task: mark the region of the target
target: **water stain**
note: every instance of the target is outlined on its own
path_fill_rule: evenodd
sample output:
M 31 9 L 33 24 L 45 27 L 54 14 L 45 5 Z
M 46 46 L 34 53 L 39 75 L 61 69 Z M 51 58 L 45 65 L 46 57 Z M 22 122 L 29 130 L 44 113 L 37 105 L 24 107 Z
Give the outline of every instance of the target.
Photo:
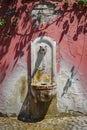
M 25 76 L 21 76 L 19 80 L 18 80 L 16 85 L 18 89 L 19 93 L 18 96 L 20 96 L 20 99 L 22 103 L 23 103 L 28 91 L 28 82 L 26 77 Z
M 51 76 L 50 76 L 43 72 L 39 70 L 38 70 L 35 75 L 34 78 L 33 82 L 34 84 L 41 83 L 43 82 L 49 84 L 47 83 L 51 83 Z

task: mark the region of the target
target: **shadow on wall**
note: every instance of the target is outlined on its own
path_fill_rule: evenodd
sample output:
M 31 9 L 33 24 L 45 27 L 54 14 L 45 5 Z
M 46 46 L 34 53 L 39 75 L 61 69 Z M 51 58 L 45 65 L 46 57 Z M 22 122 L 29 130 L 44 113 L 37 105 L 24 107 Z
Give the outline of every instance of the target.
M 1 23 L 0 26 L 0 62 L 3 62 L 1 61 L 9 52 L 9 48 L 11 44 L 12 37 L 15 37 L 16 35 L 20 36 L 19 42 L 15 44 L 14 51 L 15 52 L 14 57 L 14 63 L 13 67 L 14 67 L 18 60 L 20 58 L 24 55 L 24 51 L 23 50 L 27 43 L 32 39 L 34 31 L 32 31 L 33 29 L 34 22 L 31 23 L 31 27 L 30 25 L 26 31 L 25 31 L 24 35 L 20 34 L 17 33 L 18 30 L 17 21 L 20 17 L 21 18 L 23 13 L 26 12 L 26 17 L 25 18 L 22 23 L 22 29 L 26 27 L 29 20 L 30 20 L 30 16 L 29 15 L 26 11 L 27 5 L 21 5 L 18 9 L 17 6 L 18 0 L 14 1 L 16 0 L 9 1 L 9 0 L 4 1 L 2 0 L 0 6 L 1 4 L 0 13 L 1 17 L 0 18 Z M 76 3 L 69 8 L 65 3 L 61 8 L 60 6 L 60 10 L 62 10 L 62 14 L 59 16 L 58 14 L 58 18 L 53 23 L 49 24 L 47 24 L 45 28 L 41 30 L 40 31 L 39 36 L 41 35 L 45 35 L 45 34 L 44 30 L 49 26 L 55 22 L 58 27 L 60 26 L 61 22 L 62 21 L 64 20 L 64 21 L 62 29 L 62 32 L 59 39 L 58 43 L 60 44 L 64 36 L 64 35 L 68 34 L 68 33 L 70 26 L 74 21 L 75 17 L 77 18 L 77 22 L 78 22 L 75 33 L 73 37 L 73 40 L 76 41 L 78 40 L 78 36 L 82 34 L 80 33 L 86 34 L 87 32 L 87 25 L 86 20 L 87 18 L 86 9 L 83 5 L 79 7 Z M 82 18 L 84 14 L 85 17 L 85 18 L 83 22 L 85 23 L 80 24 Z M 65 18 L 68 13 L 69 15 L 69 19 L 66 20 L 63 19 Z M 33 2 L 30 8 L 30 10 L 32 10 L 35 2 Z M 6 60 L 5 60 L 2 66 L 3 66 L 5 62 L 6 64 Z M 28 35 L 28 30 L 30 30 L 30 32 Z M 25 3 L 23 0 L 22 3 Z M 8 62 L 7 64 L 9 64 Z
M 5 1 L 1 0 L 0 5 L 1 6 L 0 11 L 0 83 L 2 83 L 2 81 L 3 81 L 5 77 L 10 64 L 10 61 L 9 63 L 7 58 L 6 60 L 5 57 L 9 52 L 9 48 L 11 44 L 12 37 L 16 36 L 15 35 L 15 28 L 12 26 L 10 25 L 12 25 L 11 20 L 12 18 L 15 14 L 15 6 L 17 1 L 12 0 L 14 1 L 9 0 L 11 1 L 7 0 Z M 10 7 L 11 9 L 11 6 L 13 10 L 9 10 Z M 12 11 L 14 12 L 11 12 Z
M 6 75 L 6 72 L 9 66 L 9 64 L 6 64 L 6 60 L 3 64 L 4 65 L 0 65 L 0 83 L 2 83 Z
M 25 12 L 26 12 L 26 16 L 24 20 L 23 21 L 22 25 L 22 29 L 26 27 L 28 22 L 29 22 L 30 18 L 29 14 L 26 11 L 27 5 L 22 5 L 21 3 L 19 7 L 17 6 L 18 2 L 18 0 L 8 0 L 4 1 L 2 0 L 0 4 L 0 83 L 2 83 L 2 82 L 6 76 L 6 74 L 9 70 L 9 66 L 12 64 L 14 68 L 19 58 L 20 58 L 25 54 L 24 49 L 31 39 L 33 35 L 33 23 L 31 23 L 31 27 L 30 25 L 27 30 L 26 30 L 24 34 L 19 34 L 17 33 L 19 28 L 18 24 L 20 20 L 18 20 L 22 18 L 22 14 Z M 11 40 L 14 38 L 17 38 L 15 37 L 19 37 L 17 41 L 19 42 L 15 43 L 13 43 L 15 42 Z M 8 49 L 11 47 L 9 46 L 12 46 L 12 50 Z M 31 10 L 33 6 L 33 3 L 30 9 Z M 5 58 L 8 56 L 9 56 L 9 59 Z M 27 31 L 30 30 L 30 31 L 28 34 Z
M 61 34 L 58 42 L 61 43 L 62 39 L 63 39 L 64 35 L 68 34 L 69 29 L 73 22 L 74 22 L 75 18 L 77 18 L 77 26 L 75 32 L 76 32 L 73 37 L 73 40 L 76 41 L 78 40 L 78 36 L 82 34 L 80 33 L 86 34 L 87 32 L 87 28 L 86 30 L 87 26 L 86 20 L 87 18 L 86 9 L 87 11 L 86 7 L 82 6 L 84 5 L 79 5 L 75 3 L 72 5 L 73 6 L 69 8 L 67 4 L 64 4 L 62 7 L 62 11 L 63 11 L 61 16 L 56 20 L 56 26 L 58 26 L 59 27 L 61 23 L 62 20 L 63 22 L 63 19 L 67 16 L 65 15 L 69 15 L 69 17 L 66 21 L 65 19 L 63 25 L 62 29 L 62 33 Z M 85 18 L 83 22 L 81 22 L 83 16 L 85 16 Z M 61 8 L 60 9 L 61 11 Z
M 25 11 L 27 6 L 26 5 L 22 6 L 20 4 L 20 6 L 17 10 L 17 4 L 18 0 L 14 1 L 15 0 L 10 1 L 8 0 L 6 1 L 2 1 L 1 3 L 0 16 L 1 14 L 0 21 L 0 60 L 7 54 L 10 46 L 12 37 L 14 37 L 18 34 L 15 33 L 18 31 L 18 19 L 21 18 L 22 13 Z M 23 39 L 22 40 L 20 36 L 20 41 L 17 43 L 16 43 L 14 51 L 16 52 L 15 56 L 14 57 L 15 60 L 16 56 L 19 56 L 20 51 L 22 50 L 24 46 L 23 47 L 23 43 L 21 43 Z M 28 22 L 29 18 L 27 21 L 24 21 L 25 26 L 26 25 L 25 22 Z M 19 49 L 19 53 L 18 51 Z
M 31 48 L 29 44 L 28 53 L 27 61 L 28 75 L 28 91 L 25 99 L 23 103 L 20 111 L 18 117 L 19 120 L 26 121 L 28 120 L 30 115 L 29 111 L 30 109 L 30 105 L 29 107 L 30 103 L 29 101 L 30 99 L 30 91 L 31 79 L 30 81 L 31 76 L 30 78 L 29 76 L 31 72 L 31 66 L 29 65 L 31 60 L 31 54 L 30 49 L 31 51 L 30 47 Z

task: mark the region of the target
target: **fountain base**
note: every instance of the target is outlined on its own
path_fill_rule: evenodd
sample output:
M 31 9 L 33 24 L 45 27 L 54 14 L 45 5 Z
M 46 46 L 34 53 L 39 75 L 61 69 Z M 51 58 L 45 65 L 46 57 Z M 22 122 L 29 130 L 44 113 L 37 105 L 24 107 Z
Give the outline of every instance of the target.
M 36 99 L 37 100 L 41 102 L 46 102 L 50 101 L 53 97 L 54 95 L 55 97 L 56 91 L 56 83 L 48 84 L 43 83 L 45 84 L 36 84 L 32 83 L 31 85 L 33 93 L 33 94 Z

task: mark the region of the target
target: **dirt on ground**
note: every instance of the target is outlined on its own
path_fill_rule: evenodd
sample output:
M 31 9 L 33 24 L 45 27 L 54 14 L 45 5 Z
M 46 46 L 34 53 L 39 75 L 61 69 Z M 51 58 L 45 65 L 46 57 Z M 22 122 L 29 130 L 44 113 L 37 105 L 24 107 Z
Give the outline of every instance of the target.
M 61 117 L 55 116 L 57 117 L 45 117 L 47 118 L 39 122 L 32 123 L 19 121 L 16 117 L 0 117 L 0 130 L 87 130 L 87 116 L 71 116 Z

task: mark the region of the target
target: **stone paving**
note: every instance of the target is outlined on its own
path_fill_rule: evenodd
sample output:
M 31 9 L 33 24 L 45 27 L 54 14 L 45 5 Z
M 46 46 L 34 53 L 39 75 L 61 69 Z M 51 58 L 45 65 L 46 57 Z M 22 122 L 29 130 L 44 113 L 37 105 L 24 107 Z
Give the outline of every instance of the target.
M 18 120 L 14 117 L 1 117 L 0 120 L 0 130 L 87 130 L 87 116 L 72 116 L 60 117 L 56 116 L 58 117 L 48 117 L 45 119 L 39 122 L 35 123 L 26 123 Z

